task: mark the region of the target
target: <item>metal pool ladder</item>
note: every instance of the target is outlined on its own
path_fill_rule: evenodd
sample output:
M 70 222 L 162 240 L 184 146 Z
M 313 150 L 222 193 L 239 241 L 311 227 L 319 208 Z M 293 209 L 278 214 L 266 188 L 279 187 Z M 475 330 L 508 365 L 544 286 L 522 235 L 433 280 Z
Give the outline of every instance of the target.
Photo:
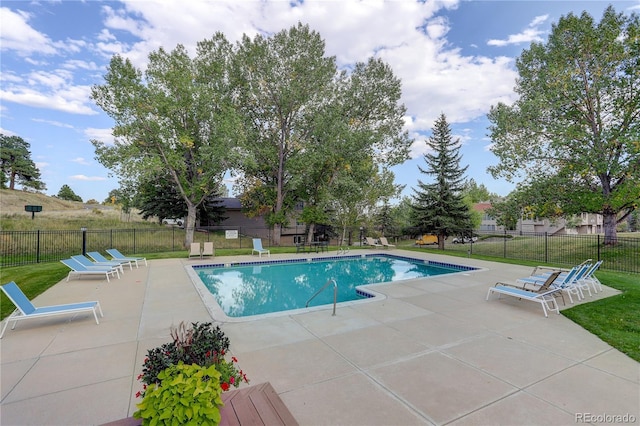
M 307 301 L 305 307 L 308 307 L 310 302 L 319 294 L 323 291 L 332 283 L 333 283 L 334 290 L 334 294 L 333 311 L 332 316 L 336 316 L 337 291 L 338 290 L 337 285 L 335 279 L 330 279 Z

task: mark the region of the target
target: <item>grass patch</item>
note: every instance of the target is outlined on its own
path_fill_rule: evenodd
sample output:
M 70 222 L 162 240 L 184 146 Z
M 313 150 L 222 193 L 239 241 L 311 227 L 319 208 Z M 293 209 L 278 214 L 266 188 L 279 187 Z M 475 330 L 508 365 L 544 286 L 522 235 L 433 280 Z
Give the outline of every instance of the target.
M 640 307 L 640 288 L 637 275 L 606 272 L 600 272 L 595 275 L 607 286 L 621 290 L 622 294 L 580 305 L 561 311 L 563 315 L 580 325 L 609 344 L 630 357 L 640 362 Z
M 607 343 L 640 363 L 640 343 L 637 338 L 640 333 L 640 285 L 638 285 L 638 275 L 619 272 L 599 271 L 595 274 L 606 286 L 620 290 L 621 294 L 608 298 L 586 303 L 561 311 L 561 313 Z M 57 262 L 5 268 L 0 271 L 0 283 L 16 281 L 28 298 L 32 299 L 66 277 L 69 268 Z M 136 256 L 152 259 L 186 258 L 188 253 L 184 250 L 144 254 L 136 254 Z M 492 257 L 473 255 L 475 259 L 537 267 L 538 262 L 507 259 L 497 259 Z M 3 292 L 0 296 L 0 319 L 5 319 L 15 308 Z M 245 255 L 250 253 L 250 247 L 241 249 L 216 249 L 216 256 Z M 271 247 L 272 253 L 295 253 L 295 248 L 285 247 Z M 467 257 L 466 253 L 458 252 L 447 252 L 446 255 L 458 257 Z M 409 250 L 424 252 L 424 248 L 405 247 Z M 432 250 L 436 253 L 445 254 L 438 250 Z

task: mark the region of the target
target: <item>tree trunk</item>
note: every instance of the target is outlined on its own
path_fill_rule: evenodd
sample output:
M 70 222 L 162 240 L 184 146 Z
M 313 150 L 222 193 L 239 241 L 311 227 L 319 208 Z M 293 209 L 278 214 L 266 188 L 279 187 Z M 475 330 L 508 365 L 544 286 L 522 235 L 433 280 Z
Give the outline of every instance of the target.
M 307 242 L 312 242 L 313 240 L 314 231 L 315 227 L 315 224 L 311 223 L 310 225 L 309 223 L 309 228 L 307 234 Z
M 271 240 L 272 244 L 272 245 L 279 246 L 280 244 L 280 240 L 282 224 L 275 224 Z
M 439 250 L 444 250 L 444 246 L 445 238 L 446 237 L 443 233 L 439 233 L 441 234 L 438 234 L 438 246 Z
M 604 209 L 603 214 L 604 241 L 604 245 L 613 245 L 617 243 L 617 235 L 616 230 L 617 222 L 617 218 L 616 214 L 608 209 Z
M 185 248 L 188 249 L 193 241 L 195 227 L 196 215 L 196 206 L 191 202 L 187 200 L 187 206 L 188 210 L 186 219 L 184 224 L 185 230 Z

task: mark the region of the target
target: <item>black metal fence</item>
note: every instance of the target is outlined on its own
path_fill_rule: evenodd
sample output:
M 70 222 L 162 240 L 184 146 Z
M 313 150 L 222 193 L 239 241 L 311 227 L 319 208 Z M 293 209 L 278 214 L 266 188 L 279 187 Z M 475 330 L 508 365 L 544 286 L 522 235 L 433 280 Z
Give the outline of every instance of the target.
M 185 230 L 177 227 L 168 228 L 138 229 L 84 230 L 66 230 L 48 231 L 44 230 L 28 231 L 0 231 L 0 267 L 16 266 L 37 263 L 57 261 L 75 255 L 92 251 L 98 251 L 104 254 L 104 250 L 115 247 L 125 254 L 152 253 L 184 250 Z M 214 241 L 215 248 L 252 248 L 251 238 L 255 234 L 254 230 L 236 228 L 230 235 L 227 231 L 197 231 L 194 235 L 194 242 Z
M 479 238 L 475 243 L 457 244 L 446 243 L 445 250 L 460 251 L 466 251 L 469 255 L 474 254 L 495 257 L 533 261 L 542 264 L 552 264 L 572 266 L 580 263 L 587 259 L 595 261 L 603 260 L 602 269 L 624 272 L 640 273 L 640 238 L 618 237 L 615 245 L 604 245 L 604 236 L 599 234 L 578 234 L 552 235 L 544 233 L 512 233 L 492 234 L 483 232 L 478 234 Z
M 103 251 L 109 248 L 117 248 L 125 254 L 150 253 L 184 250 L 185 230 L 175 228 L 48 231 L 0 231 L 0 267 L 4 267 L 56 261 L 77 254 L 92 251 Z M 485 256 L 533 261 L 542 264 L 573 265 L 581 263 L 586 259 L 603 260 L 603 269 L 625 272 L 640 273 L 640 238 L 619 237 L 615 245 L 603 245 L 604 237 L 598 234 L 580 235 L 518 234 L 495 234 L 481 233 L 476 243 L 454 244 L 447 240 L 444 251 L 456 251 Z M 260 236 L 266 247 L 269 243 L 268 229 L 240 228 L 205 231 L 195 231 L 194 242 L 213 241 L 216 249 L 252 249 L 252 237 Z M 296 245 L 293 239 L 282 238 L 282 245 Z M 400 242 L 397 246 L 412 245 L 412 241 Z M 337 241 L 331 241 L 329 245 L 338 245 Z

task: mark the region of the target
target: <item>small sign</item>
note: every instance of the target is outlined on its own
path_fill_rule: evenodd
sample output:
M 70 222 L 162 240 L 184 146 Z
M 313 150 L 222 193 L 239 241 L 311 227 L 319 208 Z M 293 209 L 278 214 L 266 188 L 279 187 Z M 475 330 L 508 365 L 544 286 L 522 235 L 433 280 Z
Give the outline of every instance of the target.
M 238 239 L 238 230 L 227 230 L 226 229 L 225 234 L 226 239 Z
M 38 205 L 25 205 L 25 211 L 27 212 L 31 212 L 32 214 L 32 220 L 34 220 L 35 214 L 37 212 L 41 212 L 42 210 L 42 206 Z

